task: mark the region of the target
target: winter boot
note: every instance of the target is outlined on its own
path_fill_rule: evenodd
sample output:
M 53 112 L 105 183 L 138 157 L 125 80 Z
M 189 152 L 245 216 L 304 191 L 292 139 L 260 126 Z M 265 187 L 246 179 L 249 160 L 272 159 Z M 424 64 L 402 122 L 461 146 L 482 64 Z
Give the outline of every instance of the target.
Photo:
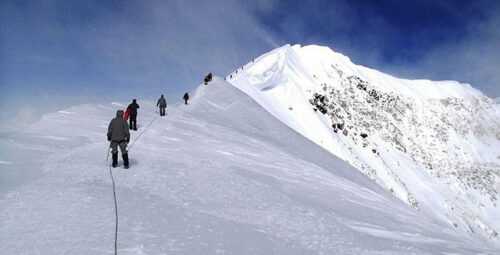
M 112 167 L 115 168 L 117 166 L 118 162 L 118 153 L 112 153 Z
M 129 168 L 129 162 L 128 153 L 124 153 L 123 155 L 122 153 L 122 157 L 124 162 L 124 168 L 127 169 Z

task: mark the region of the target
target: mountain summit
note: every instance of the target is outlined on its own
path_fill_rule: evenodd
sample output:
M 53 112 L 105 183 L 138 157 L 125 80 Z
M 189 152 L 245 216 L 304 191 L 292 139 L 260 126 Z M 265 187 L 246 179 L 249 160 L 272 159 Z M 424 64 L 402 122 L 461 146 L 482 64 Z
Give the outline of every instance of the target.
M 286 45 L 261 56 L 227 78 L 235 86 L 251 97 L 265 109 L 288 126 L 338 157 L 348 162 L 357 169 L 413 208 L 445 220 L 455 228 L 472 233 L 478 233 L 492 239 L 497 239 L 500 228 L 500 209 L 498 203 L 500 184 L 500 109 L 495 106 L 495 102 L 467 84 L 450 81 L 410 80 L 397 78 L 369 68 L 353 64 L 349 58 L 326 47 L 316 46 Z

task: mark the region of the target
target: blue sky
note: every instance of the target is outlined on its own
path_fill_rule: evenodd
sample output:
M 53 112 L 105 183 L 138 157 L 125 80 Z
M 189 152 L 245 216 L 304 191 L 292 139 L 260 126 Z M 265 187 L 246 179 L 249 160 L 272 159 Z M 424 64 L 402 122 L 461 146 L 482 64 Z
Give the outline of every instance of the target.
M 398 76 L 410 78 L 452 79 L 471 83 L 491 97 L 500 97 L 500 76 L 497 71 L 500 64 L 500 1 L 407 1 L 389 0 L 385 1 L 351 0 L 288 1 L 266 0 L 247 1 L 141 0 L 31 0 L 2 0 L 0 4 L 0 85 L 2 90 L 0 104 L 2 117 L 16 116 L 20 119 L 29 119 L 43 112 L 79 103 L 129 99 L 133 97 L 148 99 L 165 92 L 172 101 L 184 92 L 194 89 L 207 71 L 223 75 L 256 56 L 286 43 L 313 44 L 326 45 L 350 57 L 356 63 L 372 67 Z

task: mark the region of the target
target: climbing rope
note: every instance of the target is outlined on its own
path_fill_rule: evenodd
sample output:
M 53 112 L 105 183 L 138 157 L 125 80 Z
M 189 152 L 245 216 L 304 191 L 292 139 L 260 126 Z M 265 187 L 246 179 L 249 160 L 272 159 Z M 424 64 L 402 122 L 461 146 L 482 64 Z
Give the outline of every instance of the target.
M 139 134 L 130 144 L 127 149 L 127 151 L 130 150 L 141 137 L 150 127 L 158 118 L 158 115 L 151 120 Z
M 116 190 L 114 178 L 112 171 L 111 165 L 109 163 L 109 150 L 108 148 L 107 153 L 106 160 L 109 170 L 110 177 L 112 182 L 112 186 L 114 202 L 115 210 L 115 224 L 114 243 L 114 255 L 117 255 L 117 248 L 118 228 L 118 207 L 117 203 Z

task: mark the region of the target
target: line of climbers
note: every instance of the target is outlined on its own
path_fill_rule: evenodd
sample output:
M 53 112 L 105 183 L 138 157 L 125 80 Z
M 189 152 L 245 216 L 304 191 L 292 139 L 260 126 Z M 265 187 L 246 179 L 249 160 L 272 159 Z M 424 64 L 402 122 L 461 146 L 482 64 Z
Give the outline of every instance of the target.
M 112 155 L 112 167 L 115 168 L 118 164 L 118 146 L 120 149 L 121 154 L 122 152 L 123 165 L 125 169 L 129 169 L 129 160 L 127 147 L 130 140 L 130 130 L 137 131 L 137 118 L 139 106 L 137 99 L 133 99 L 132 102 L 128 106 L 125 112 L 122 110 L 117 110 L 116 115 L 110 122 L 108 126 L 107 139 L 109 141 Z M 155 106 L 159 108 L 159 113 L 161 117 L 166 116 L 167 101 L 162 93 Z M 205 75 L 204 82 L 205 85 L 212 81 L 213 77 L 212 73 Z M 188 105 L 190 97 L 187 91 L 182 98 L 185 105 Z M 130 123 L 126 123 L 128 119 Z
M 232 72 L 227 76 L 224 77 L 224 80 L 232 80 L 234 76 L 235 78 L 237 75 L 239 70 L 243 71 L 250 63 L 247 64 L 237 68 L 237 69 L 233 71 L 235 72 Z M 255 58 L 251 60 L 252 65 L 255 61 Z M 211 75 L 211 73 L 208 74 Z

